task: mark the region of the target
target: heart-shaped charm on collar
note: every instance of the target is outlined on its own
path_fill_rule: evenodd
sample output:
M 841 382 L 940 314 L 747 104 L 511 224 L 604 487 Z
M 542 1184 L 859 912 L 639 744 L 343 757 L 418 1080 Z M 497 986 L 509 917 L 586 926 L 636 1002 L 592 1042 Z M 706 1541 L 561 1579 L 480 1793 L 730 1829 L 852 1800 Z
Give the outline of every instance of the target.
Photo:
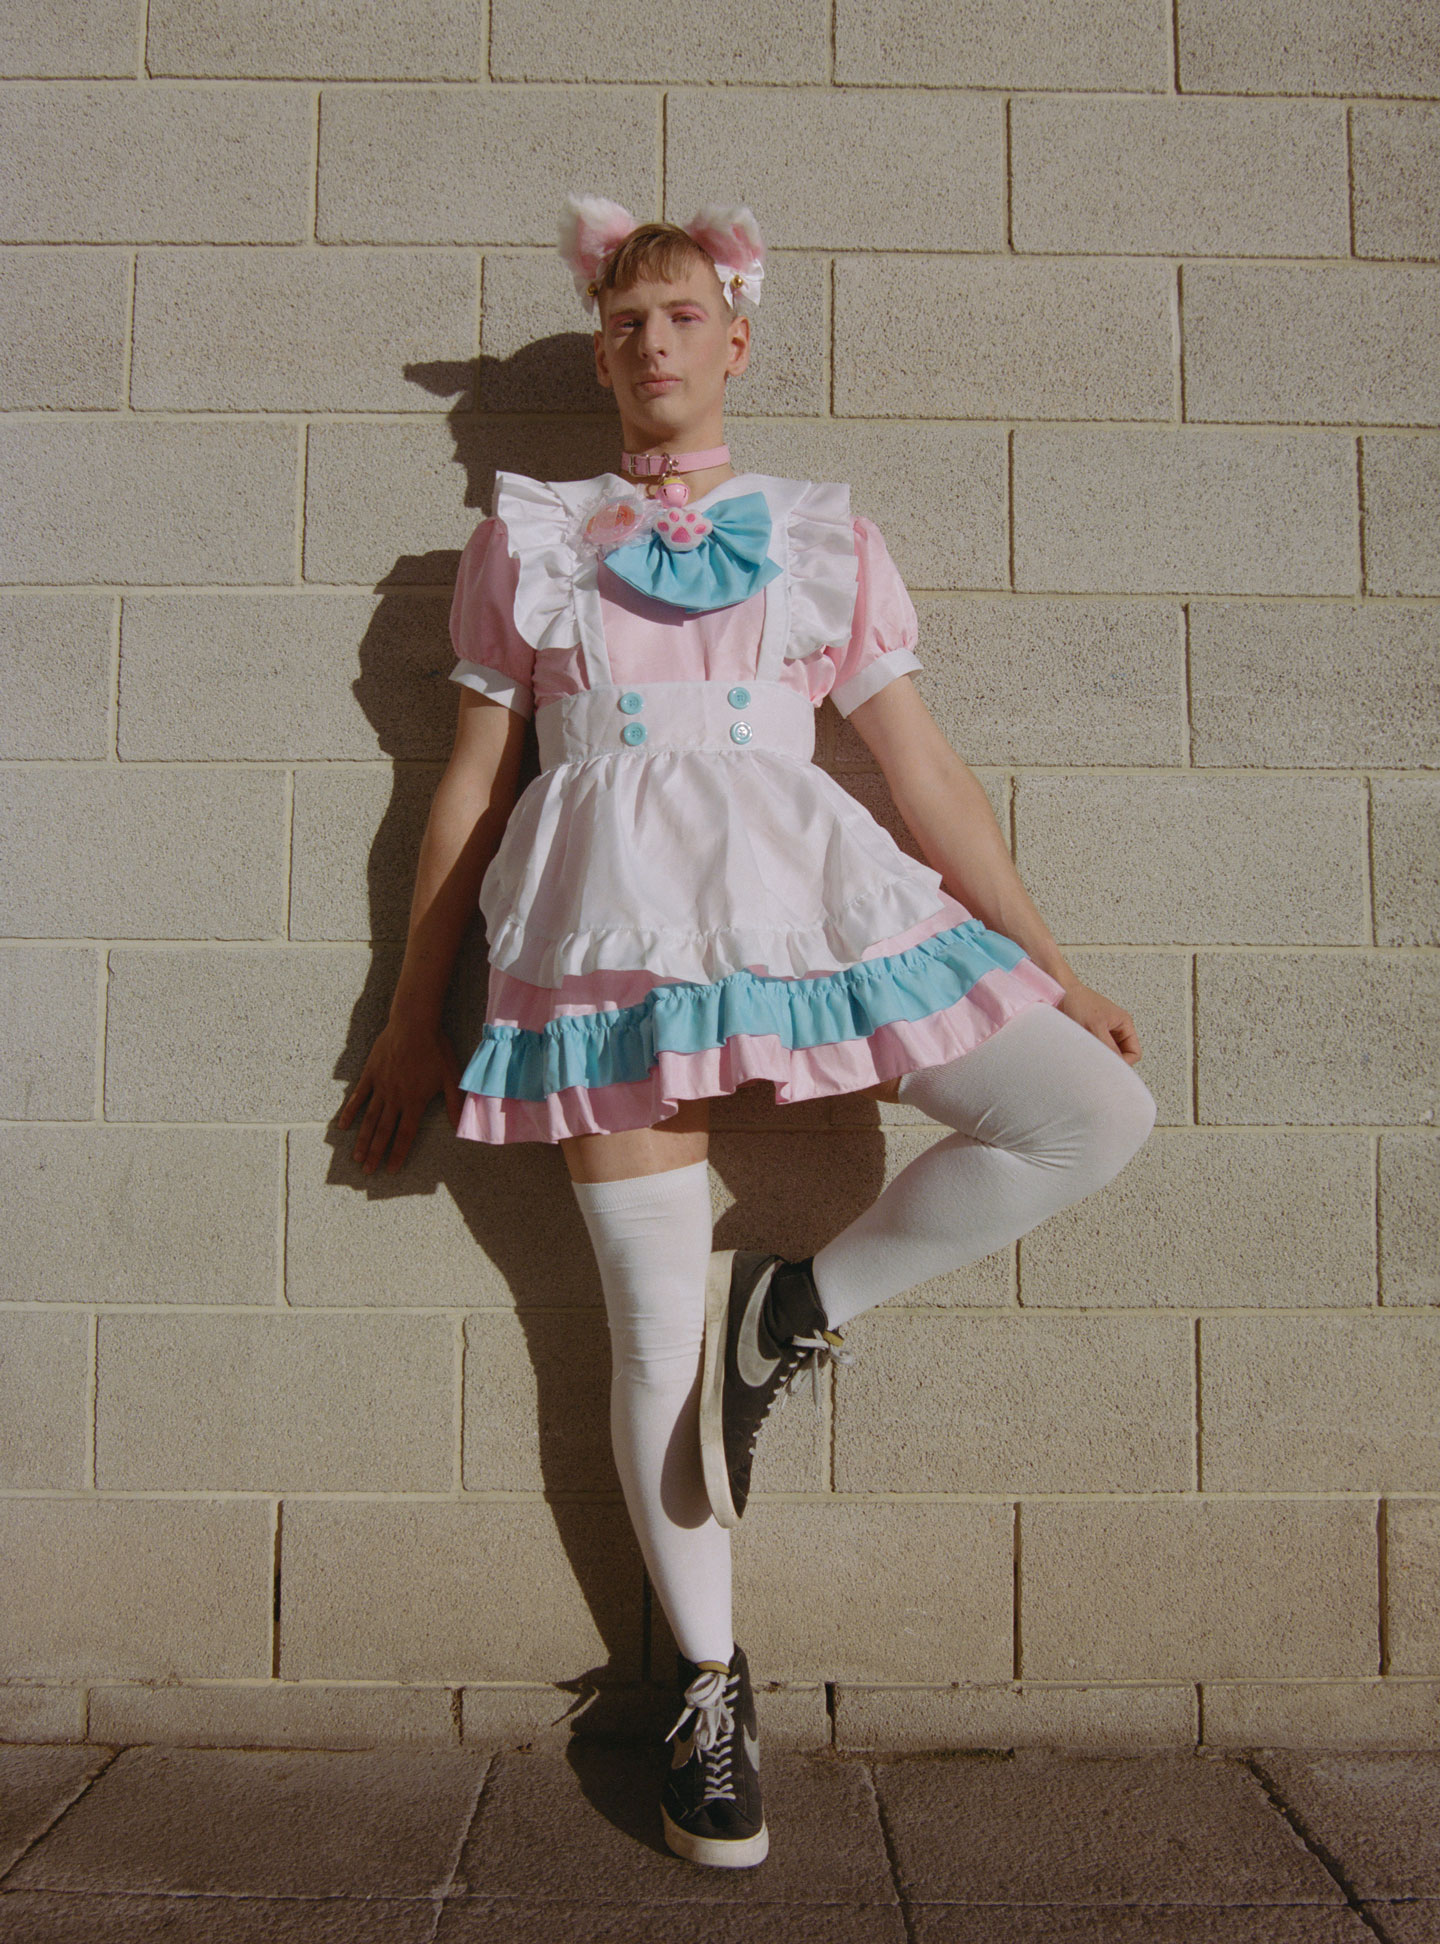
M 688 552 L 694 550 L 712 531 L 712 522 L 693 509 L 683 507 L 667 508 L 655 518 L 654 533 L 674 552 Z

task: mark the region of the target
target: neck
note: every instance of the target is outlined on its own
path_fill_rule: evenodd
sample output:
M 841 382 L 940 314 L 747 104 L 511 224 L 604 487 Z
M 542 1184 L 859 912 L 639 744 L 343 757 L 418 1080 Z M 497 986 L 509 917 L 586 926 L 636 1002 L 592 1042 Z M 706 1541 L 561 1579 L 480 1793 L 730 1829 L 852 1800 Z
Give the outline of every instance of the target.
M 727 443 L 722 419 L 718 412 L 699 425 L 662 435 L 652 434 L 651 429 L 621 421 L 621 447 L 623 451 L 643 455 L 664 453 L 679 454 L 709 450 Z M 683 476 L 692 496 L 698 498 L 723 481 L 736 476 L 734 467 L 728 463 L 685 472 Z M 623 465 L 618 455 L 613 470 L 624 473 Z

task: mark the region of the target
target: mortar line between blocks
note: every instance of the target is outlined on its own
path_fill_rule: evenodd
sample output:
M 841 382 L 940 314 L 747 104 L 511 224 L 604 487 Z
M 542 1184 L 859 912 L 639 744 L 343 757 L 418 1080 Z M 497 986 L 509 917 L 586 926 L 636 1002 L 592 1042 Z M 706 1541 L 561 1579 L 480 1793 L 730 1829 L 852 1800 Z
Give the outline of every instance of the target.
M 1204 1492 L 1203 1408 L 1202 1397 L 1202 1317 L 1197 1313 L 1193 1319 L 1193 1336 L 1194 1352 L 1192 1374 L 1193 1424 L 1194 1428 L 1193 1457 L 1194 1490 L 1198 1493 Z
M 121 415 L 134 415 L 132 395 L 133 348 L 136 292 L 138 277 L 138 249 L 132 249 L 129 255 L 127 269 L 126 313 L 122 357 Z
M 150 7 L 150 0 L 143 0 L 139 11 L 136 80 L 142 83 L 150 79 L 148 67 L 148 22 Z
M 1366 810 L 1364 837 L 1364 857 L 1362 875 L 1364 891 L 1367 944 L 1371 949 L 1383 949 L 1378 938 L 1378 921 L 1375 896 L 1374 803 L 1374 778 L 1368 774 L 1364 778 Z
M 1383 1208 L 1381 1190 L 1381 1135 L 1376 1131 L 1371 1137 L 1372 1175 L 1371 1179 L 1372 1211 L 1371 1233 L 1373 1274 L 1377 1308 L 1390 1307 L 1387 1302 L 1387 1281 L 1384 1271 L 1383 1240 Z
M 1183 768 L 1194 769 L 1194 705 L 1190 602 L 1187 598 L 1180 603 L 1184 728 Z
M 275 1295 L 276 1308 L 291 1308 L 288 1296 L 288 1229 L 290 1142 L 292 1131 L 286 1127 L 280 1131 L 280 1173 L 277 1209 L 277 1285 Z
M 1179 8 L 1179 0 L 1170 0 L 1167 22 L 1168 55 L 1169 61 L 1168 92 L 1172 95 L 1181 94 Z
M 294 846 L 295 774 L 293 767 L 284 770 L 282 836 L 281 883 L 281 915 L 280 936 L 287 943 L 292 942 L 291 923 L 293 887 Z
M 1344 114 L 1346 153 L 1347 209 L 1347 228 L 1348 250 L 1351 258 L 1356 257 L 1356 224 L 1353 119 L 1354 110 L 1353 105 L 1346 103 Z
M 110 618 L 110 649 L 109 692 L 107 696 L 108 747 L 106 758 L 107 765 L 121 761 L 119 746 L 119 697 L 121 666 L 123 597 L 117 593 L 112 596 L 112 608 Z
M 317 85 L 314 89 L 311 125 L 311 151 L 307 190 L 308 194 L 307 226 L 309 231 L 304 241 L 310 244 L 318 243 L 318 201 L 320 154 L 321 88 Z
M 1005 498 L 1006 542 L 1007 546 L 1006 591 L 1013 594 L 1016 589 L 1016 572 L 1015 496 L 1014 483 L 1015 461 L 1015 427 L 1007 424 L 1005 432 L 1006 468 Z
M 1005 93 L 1002 106 L 1002 164 L 1003 230 L 1006 251 L 1013 255 L 1015 251 L 1013 227 L 1013 154 L 1012 95 Z
M 280 1672 L 281 1631 L 283 1498 L 275 1497 L 272 1524 L 271 1646 L 270 1661 L 270 1678 L 278 1681 Z
M 1391 1661 L 1389 1611 L 1388 1520 L 1388 1498 L 1382 1494 L 1377 1501 L 1376 1533 L 1377 1537 L 1378 1650 L 1378 1672 L 1382 1678 L 1389 1674 Z
M 107 1058 L 109 986 L 111 974 L 109 949 L 102 944 L 97 955 L 96 1022 L 96 1062 L 93 1098 L 93 1121 L 103 1124 L 105 1120 L 105 1085 Z
M 1021 1524 L 1022 1502 L 1017 1500 L 1013 1503 L 1012 1524 L 1012 1659 L 1011 1681 L 1018 1683 L 1022 1679 L 1023 1667 L 1022 1607 L 1022 1533 Z
M 299 423 L 299 436 L 297 444 L 294 519 L 294 572 L 292 586 L 303 587 L 305 571 L 305 504 L 308 487 L 308 462 L 309 422 L 303 419 Z
M 657 106 L 657 189 L 659 200 L 658 215 L 663 219 L 668 202 L 667 150 L 668 144 L 668 90 L 663 88 L 658 91 Z
M 97 1490 L 96 1461 L 98 1398 L 98 1333 L 99 1311 L 91 1311 L 88 1320 L 86 1349 L 87 1353 L 86 1383 L 87 1387 L 84 1468 L 85 1483 L 91 1491 Z
M 454 1380 L 454 1488 L 457 1493 L 464 1491 L 465 1378 L 466 1340 L 464 1315 L 457 1312 L 453 1319 L 453 1338 L 455 1353 Z
M 1359 590 L 1362 596 L 1368 593 L 1368 561 L 1364 462 L 1365 448 L 1365 434 L 1356 434 L 1356 489 Z
M 1174 276 L 1171 287 L 1172 342 L 1174 362 L 1174 421 L 1177 426 L 1185 426 L 1187 408 L 1185 378 L 1183 310 L 1183 296 L 1184 264 L 1178 261 L 1174 265 Z
M 825 320 L 826 384 L 827 411 L 832 420 L 836 415 L 837 369 L 837 259 L 833 253 L 827 260 L 827 274 L 824 287 L 824 295 L 827 311 Z
M 1190 975 L 1187 985 L 1187 999 L 1189 1011 L 1190 1059 L 1189 1067 L 1190 1109 L 1190 1126 L 1195 1127 L 1202 1125 L 1199 1114 L 1200 1098 L 1199 1086 L 1198 1005 L 1198 971 L 1200 952 L 1194 949 L 1189 953 Z

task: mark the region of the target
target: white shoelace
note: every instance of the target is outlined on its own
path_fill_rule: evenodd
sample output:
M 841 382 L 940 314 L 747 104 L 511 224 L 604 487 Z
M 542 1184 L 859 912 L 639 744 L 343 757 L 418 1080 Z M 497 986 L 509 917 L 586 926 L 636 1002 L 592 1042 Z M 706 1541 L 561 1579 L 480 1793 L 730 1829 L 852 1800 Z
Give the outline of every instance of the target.
M 812 1399 L 817 1416 L 821 1413 L 820 1373 L 831 1361 L 837 1365 L 854 1366 L 857 1357 L 823 1334 L 792 1337 L 786 1349 L 805 1349 L 810 1354 L 799 1360 L 777 1388 L 767 1404 L 765 1416 L 774 1405 L 784 1403 L 803 1374 L 808 1372 L 811 1379 Z
M 734 1725 L 734 1703 L 738 1695 L 739 1675 L 712 1669 L 703 1671 L 685 1690 L 685 1707 L 665 1739 L 670 1740 L 695 1716 L 694 1748 L 700 1752 L 706 1785 L 702 1803 L 717 1799 L 735 1800 L 735 1786 L 731 1771 Z

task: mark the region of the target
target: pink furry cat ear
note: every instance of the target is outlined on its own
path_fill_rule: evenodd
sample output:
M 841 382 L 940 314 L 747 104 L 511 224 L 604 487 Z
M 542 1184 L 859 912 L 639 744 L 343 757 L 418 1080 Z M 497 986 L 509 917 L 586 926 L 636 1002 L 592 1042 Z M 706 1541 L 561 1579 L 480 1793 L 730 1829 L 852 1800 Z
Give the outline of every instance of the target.
M 739 303 L 751 309 L 759 305 L 764 270 L 765 248 L 755 216 L 748 206 L 725 207 L 707 204 L 683 229 L 713 260 L 727 301 L 733 310 Z
M 602 264 L 638 226 L 636 218 L 621 205 L 599 197 L 577 198 L 573 195 L 566 198 L 566 208 L 559 225 L 559 251 L 574 279 L 576 289 L 589 312 L 594 310 L 597 300 L 593 286 Z

